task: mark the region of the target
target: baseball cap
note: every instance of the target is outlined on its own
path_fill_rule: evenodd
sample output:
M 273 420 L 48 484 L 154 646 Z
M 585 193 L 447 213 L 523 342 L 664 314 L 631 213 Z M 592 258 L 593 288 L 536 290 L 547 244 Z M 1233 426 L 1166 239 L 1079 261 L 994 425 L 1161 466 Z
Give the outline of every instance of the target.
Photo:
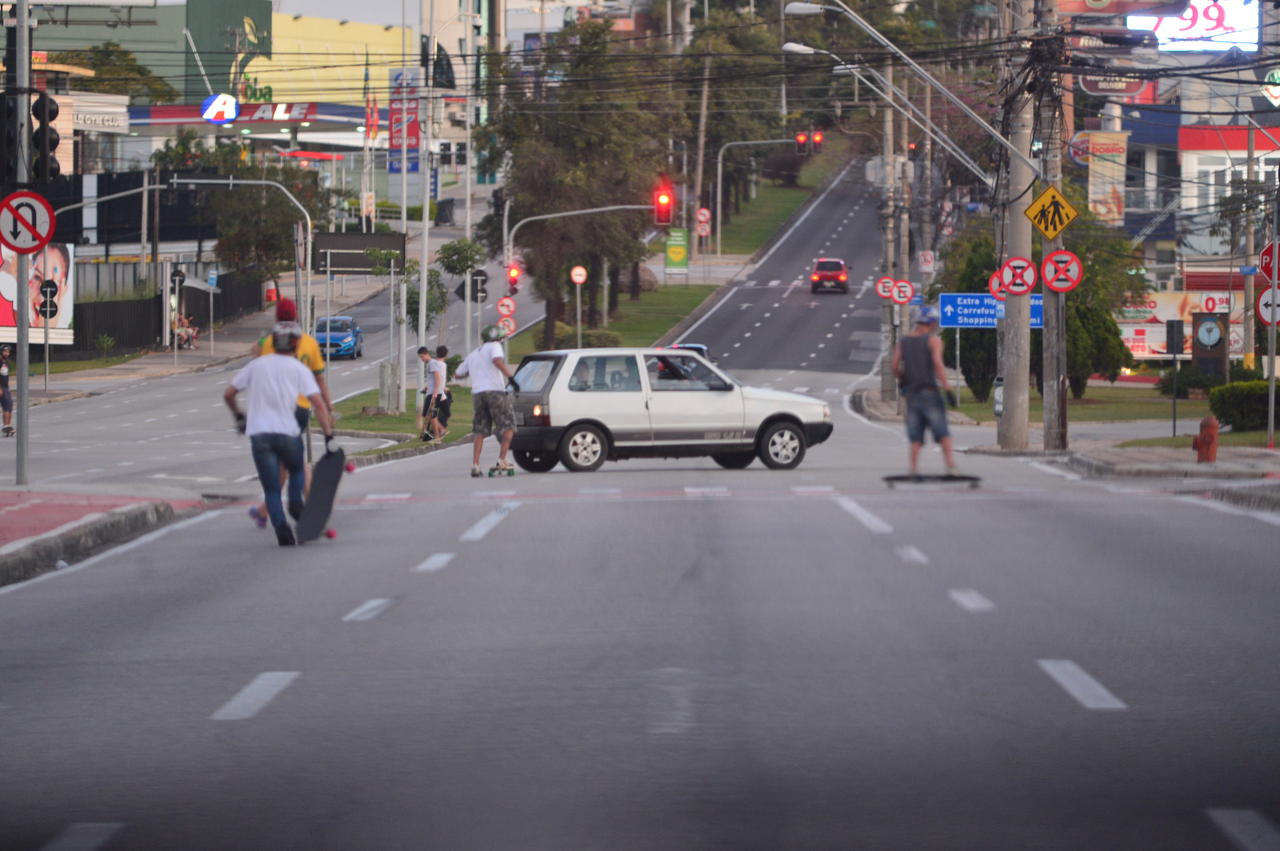
M 297 322 L 297 310 L 295 302 L 288 298 L 281 298 L 278 302 L 276 308 L 276 318 L 278 322 Z
M 939 321 L 939 315 L 937 309 L 931 306 L 925 305 L 920 310 L 917 319 L 917 323 L 922 324 L 937 324 Z

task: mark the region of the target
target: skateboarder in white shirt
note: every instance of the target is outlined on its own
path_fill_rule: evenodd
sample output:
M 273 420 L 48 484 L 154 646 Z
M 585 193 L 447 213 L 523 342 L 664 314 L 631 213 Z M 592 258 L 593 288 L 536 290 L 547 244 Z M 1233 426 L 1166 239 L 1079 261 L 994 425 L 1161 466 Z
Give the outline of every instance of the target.
M 251 360 L 232 380 L 224 394 L 224 400 L 235 416 L 238 430 L 249 435 L 253 460 L 263 489 L 268 516 L 281 546 L 295 545 L 296 540 L 285 513 L 281 497 L 280 468 L 288 471 L 288 512 L 296 521 L 302 514 L 304 481 L 304 448 L 295 412 L 297 397 L 301 395 L 310 401 L 321 425 L 327 446 L 333 435 L 332 418 L 314 376 L 294 355 L 294 349 L 303 333 L 297 323 L 282 322 L 272 328 L 274 352 Z M 237 394 L 242 391 L 247 393 L 248 415 L 241 413 L 237 404 Z
M 515 418 L 511 399 L 506 390 L 506 382 L 514 376 L 507 364 L 501 343 L 505 335 L 497 325 L 489 325 L 482 330 L 481 337 L 484 342 L 464 359 L 456 373 L 457 377 L 470 377 L 473 403 L 473 464 L 471 470 L 471 477 L 482 477 L 480 460 L 484 438 L 489 435 L 500 438 L 499 460 L 490 471 L 491 475 L 505 473 L 512 475 L 515 469 L 508 459 L 509 448 L 515 431 Z

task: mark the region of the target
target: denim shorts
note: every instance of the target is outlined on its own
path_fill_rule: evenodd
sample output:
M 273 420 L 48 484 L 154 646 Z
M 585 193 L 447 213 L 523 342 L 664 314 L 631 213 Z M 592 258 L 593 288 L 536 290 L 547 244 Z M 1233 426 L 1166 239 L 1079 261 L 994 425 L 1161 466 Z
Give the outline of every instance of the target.
M 923 444 L 926 427 L 933 435 L 936 443 L 949 436 L 945 404 L 941 392 L 934 387 L 907 392 L 906 397 L 906 429 L 909 442 Z

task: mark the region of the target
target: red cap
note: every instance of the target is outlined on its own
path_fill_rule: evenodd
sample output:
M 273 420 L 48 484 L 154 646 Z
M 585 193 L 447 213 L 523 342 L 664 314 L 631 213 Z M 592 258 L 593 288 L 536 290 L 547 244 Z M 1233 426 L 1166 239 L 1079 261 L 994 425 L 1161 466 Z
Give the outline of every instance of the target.
M 297 311 L 295 303 L 291 299 L 285 298 L 281 298 L 278 302 L 276 308 L 276 320 L 283 322 L 297 322 Z

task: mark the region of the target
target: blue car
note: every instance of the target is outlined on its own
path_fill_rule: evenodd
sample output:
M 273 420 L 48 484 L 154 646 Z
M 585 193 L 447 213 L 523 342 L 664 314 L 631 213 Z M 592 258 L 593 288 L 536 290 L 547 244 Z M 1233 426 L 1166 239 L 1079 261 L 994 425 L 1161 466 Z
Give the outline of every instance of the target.
M 327 353 L 329 358 L 338 358 L 342 357 L 359 358 L 363 356 L 363 333 L 352 316 L 333 316 L 317 318 L 314 335 L 323 353 Z

